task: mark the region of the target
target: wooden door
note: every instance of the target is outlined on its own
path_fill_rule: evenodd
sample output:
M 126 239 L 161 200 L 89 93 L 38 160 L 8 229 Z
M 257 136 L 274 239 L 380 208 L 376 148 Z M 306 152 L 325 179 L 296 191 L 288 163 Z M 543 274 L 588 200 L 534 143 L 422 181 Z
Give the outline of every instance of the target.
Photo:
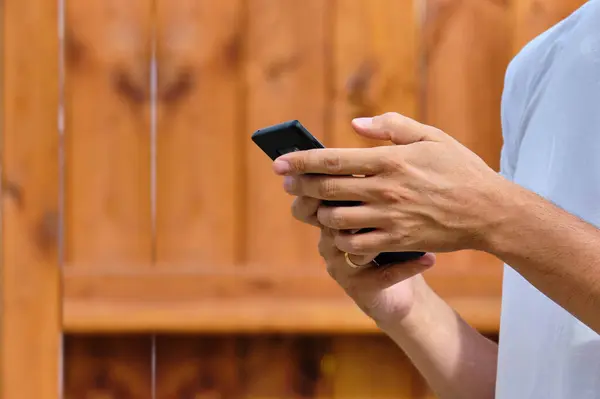
M 348 126 L 351 117 L 397 111 L 446 130 L 497 168 L 501 142 L 499 108 L 505 68 L 512 57 L 526 42 L 582 4 L 583 0 L 520 1 L 304 0 L 129 0 L 4 0 L 2 11 L 2 221 L 0 399 L 113 398 L 425 398 L 432 394 L 400 350 L 383 337 L 328 278 L 316 250 L 317 231 L 293 221 L 288 212 L 291 201 L 269 169 L 269 161 L 248 139 L 255 128 L 297 117 L 327 145 L 340 147 L 380 145 L 357 138 Z M 486 254 L 468 251 L 440 256 L 437 267 L 425 275 L 432 286 L 477 328 L 493 336 L 497 332 L 500 300 L 501 264 Z

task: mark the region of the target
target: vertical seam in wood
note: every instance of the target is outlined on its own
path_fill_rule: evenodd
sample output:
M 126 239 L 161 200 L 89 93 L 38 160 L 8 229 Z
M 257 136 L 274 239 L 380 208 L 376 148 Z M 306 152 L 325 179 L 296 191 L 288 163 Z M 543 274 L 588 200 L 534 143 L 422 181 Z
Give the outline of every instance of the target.
M 4 193 L 5 173 L 4 166 L 5 162 L 4 145 L 5 127 L 4 122 L 5 100 L 4 102 L 5 92 L 5 67 L 4 69 L 6 59 L 5 48 L 5 5 L 3 0 L 0 10 L 0 53 L 2 56 L 0 60 L 0 199 L 2 204 L 4 200 Z M 0 387 L 5 386 L 4 379 L 5 374 L 3 356 L 4 346 L 2 345 L 4 341 L 3 333 L 5 332 L 4 325 L 5 321 L 4 312 L 5 305 L 4 300 L 4 294 L 0 288 Z M 4 206 L 0 206 L 0 287 L 4 287 L 4 270 L 5 264 L 4 259 L 4 244 L 5 240 L 4 233 Z M 2 389 L 0 388 L 0 399 L 3 399 Z
M 150 10 L 151 36 L 150 41 L 151 45 L 150 70 L 150 99 L 151 103 L 150 122 L 150 197 L 151 204 L 150 206 L 151 218 L 151 263 L 153 268 L 156 267 L 157 261 L 157 169 L 158 160 L 157 158 L 158 142 L 157 131 L 158 121 L 158 68 L 159 68 L 157 55 L 158 37 L 158 11 L 157 0 L 151 0 Z M 156 399 L 157 393 L 157 340 L 156 331 L 151 335 L 149 348 L 150 354 L 150 385 L 151 399 Z
M 244 265 L 247 261 L 248 257 L 247 238 L 251 233 L 248 229 L 248 214 L 247 210 L 248 196 L 248 187 L 247 182 L 249 178 L 247 164 L 248 157 L 247 152 L 249 148 L 250 132 L 247 131 L 249 127 L 248 120 L 248 87 L 247 76 L 248 50 L 249 18 L 249 0 L 238 0 L 239 25 L 237 33 L 238 37 L 241 55 L 236 66 L 237 94 L 237 102 L 236 107 L 238 114 L 236 130 L 239 139 L 236 142 L 236 164 L 235 169 L 244 172 L 237 174 L 237 188 L 235 192 L 237 193 L 236 206 L 235 221 L 237 225 L 236 246 L 237 250 L 235 255 L 236 267 Z
M 58 286 L 58 299 L 59 303 L 58 307 L 59 327 L 61 331 L 60 336 L 58 360 L 59 364 L 58 369 L 59 373 L 58 390 L 58 398 L 64 398 L 64 336 L 63 327 L 64 299 L 63 274 L 65 259 L 65 190 L 66 186 L 65 163 L 65 104 L 66 100 L 65 89 L 65 78 L 66 74 L 65 59 L 65 31 L 66 7 L 65 0 L 57 0 L 57 32 L 59 41 L 58 46 L 58 100 L 57 119 L 58 149 L 58 230 L 57 251 L 58 262 L 57 266 L 60 270 L 60 277 L 57 282 Z
M 150 105 L 151 109 L 150 116 L 150 192 L 150 199 L 151 203 L 150 208 L 151 216 L 151 261 L 152 267 L 155 267 L 157 262 L 157 165 L 158 161 L 157 156 L 157 131 L 158 117 L 157 113 L 158 109 L 158 82 L 157 47 L 157 0 L 151 0 L 150 14 L 151 28 L 151 36 L 150 81 Z
M 335 109 L 335 57 L 334 53 L 335 49 L 335 35 L 336 29 L 335 22 L 335 11 L 337 7 L 337 0 L 331 0 L 324 3 L 325 11 L 325 16 L 324 20 L 325 26 L 324 30 L 325 34 L 325 43 L 323 47 L 325 68 L 325 105 L 326 109 L 324 113 L 323 130 L 324 142 L 327 147 L 333 141 L 334 133 L 332 130 L 334 127 L 334 117 L 333 113 Z
M 417 72 L 419 87 L 418 92 L 419 90 L 417 105 L 416 116 L 417 120 L 426 123 L 428 117 L 427 108 L 427 89 L 428 85 L 427 70 L 426 44 L 425 37 L 426 29 L 428 0 L 414 0 L 417 5 L 415 16 L 418 22 L 417 55 Z

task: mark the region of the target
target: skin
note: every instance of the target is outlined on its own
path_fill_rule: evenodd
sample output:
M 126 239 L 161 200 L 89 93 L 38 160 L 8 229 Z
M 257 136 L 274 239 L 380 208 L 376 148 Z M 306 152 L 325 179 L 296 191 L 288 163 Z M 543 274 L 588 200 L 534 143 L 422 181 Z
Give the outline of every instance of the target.
M 508 263 L 536 287 L 596 332 L 600 332 L 600 254 L 600 231 L 535 194 L 507 181 L 490 168 L 476 155 L 444 132 L 393 112 L 379 116 L 354 120 L 352 125 L 358 134 L 368 138 L 391 142 L 396 145 L 356 149 L 320 149 L 287 154 L 274 161 L 273 170 L 284 178 L 284 189 L 296 198 L 291 212 L 297 219 L 321 228 L 320 252 L 327 263 L 329 272 L 361 309 L 403 348 L 441 398 L 482 398 L 494 396 L 497 346 L 474 331 L 426 286 L 420 274 L 436 262 L 432 253 L 472 249 L 488 252 Z M 382 269 L 369 268 L 370 262 L 376 254 L 388 251 L 428 251 L 424 259 Z M 356 207 L 324 207 L 320 200 L 359 201 L 364 204 Z M 354 270 L 344 261 L 344 252 L 351 254 L 350 259 L 363 267 Z M 350 234 L 347 229 L 376 228 L 372 233 Z

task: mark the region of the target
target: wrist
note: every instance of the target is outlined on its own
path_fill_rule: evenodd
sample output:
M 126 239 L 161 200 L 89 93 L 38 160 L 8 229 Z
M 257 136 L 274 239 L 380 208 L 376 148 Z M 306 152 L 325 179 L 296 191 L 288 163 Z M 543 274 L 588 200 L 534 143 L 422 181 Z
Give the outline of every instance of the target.
M 422 275 L 413 276 L 413 294 L 412 303 L 407 312 L 400 317 L 392 317 L 382 320 L 376 321 L 377 326 L 388 335 L 395 336 L 399 334 L 404 335 L 411 335 L 419 330 L 423 329 L 423 324 L 427 324 L 431 313 L 429 310 L 431 307 L 431 303 L 435 298 L 435 294 L 426 282 Z
M 483 220 L 483 227 L 479 235 L 479 241 L 474 249 L 483 251 L 499 257 L 503 253 L 509 249 L 516 237 L 518 239 L 521 227 L 530 215 L 534 200 L 534 194 L 507 180 L 499 176 L 500 182 L 493 189 L 488 197 L 487 205 L 480 213 Z

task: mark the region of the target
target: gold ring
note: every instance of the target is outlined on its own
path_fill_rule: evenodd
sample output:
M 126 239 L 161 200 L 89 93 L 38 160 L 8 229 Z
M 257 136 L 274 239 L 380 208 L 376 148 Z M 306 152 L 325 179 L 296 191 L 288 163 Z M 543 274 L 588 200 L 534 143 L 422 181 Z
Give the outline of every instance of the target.
M 344 254 L 346 262 L 349 266 L 356 269 L 357 268 L 361 268 L 362 266 L 355 264 L 349 257 L 349 253 L 347 253 L 345 252 Z

